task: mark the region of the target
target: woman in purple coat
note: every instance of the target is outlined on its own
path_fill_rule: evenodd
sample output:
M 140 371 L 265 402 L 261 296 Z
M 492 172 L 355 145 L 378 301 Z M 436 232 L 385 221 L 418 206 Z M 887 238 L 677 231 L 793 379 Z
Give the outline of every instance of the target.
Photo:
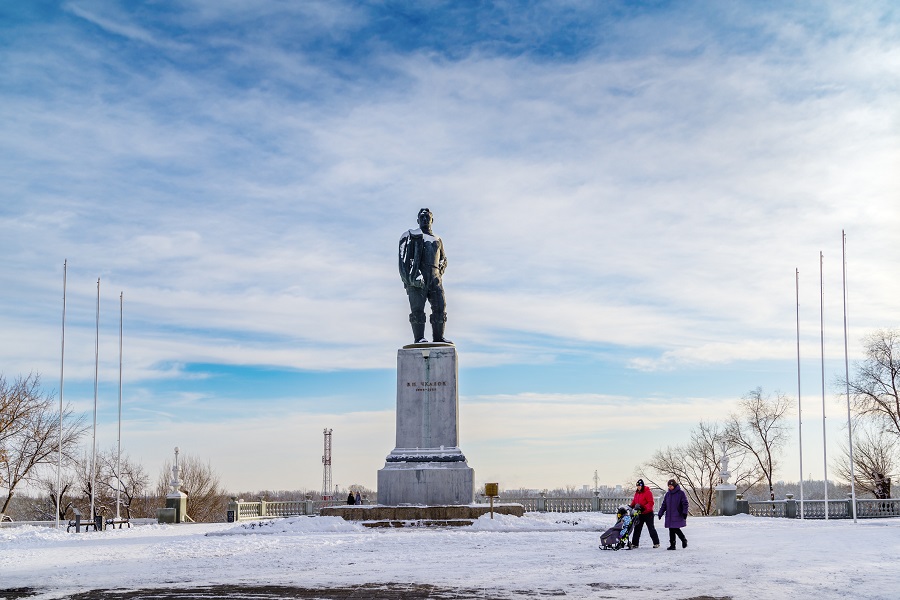
M 675 479 L 668 480 L 668 490 L 661 504 L 658 514 L 660 519 L 665 515 L 665 526 L 669 531 L 670 544 L 666 550 L 676 550 L 675 544 L 676 536 L 681 540 L 683 549 L 687 547 L 687 541 L 685 536 L 681 529 L 686 526 L 686 521 L 688 514 L 689 504 L 685 493 L 680 487 Z

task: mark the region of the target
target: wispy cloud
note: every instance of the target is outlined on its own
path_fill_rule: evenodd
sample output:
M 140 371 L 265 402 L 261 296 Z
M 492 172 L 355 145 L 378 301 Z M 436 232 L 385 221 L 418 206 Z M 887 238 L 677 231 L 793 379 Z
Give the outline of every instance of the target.
M 158 38 L 145 29 L 133 23 L 126 17 L 120 14 L 114 16 L 100 15 L 93 11 L 86 8 L 84 3 L 69 2 L 64 5 L 64 9 L 70 13 L 100 28 L 106 32 L 148 45 L 162 48 L 177 49 L 183 50 L 189 47 L 167 40 Z M 96 6 L 100 10 L 109 10 L 110 4 Z

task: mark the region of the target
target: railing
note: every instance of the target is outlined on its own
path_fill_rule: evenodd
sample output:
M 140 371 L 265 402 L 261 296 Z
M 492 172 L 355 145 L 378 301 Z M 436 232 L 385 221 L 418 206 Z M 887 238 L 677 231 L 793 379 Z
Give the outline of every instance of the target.
M 750 515 L 763 517 L 801 518 L 801 503 L 789 496 L 786 500 L 766 501 L 758 501 L 748 502 Z M 856 499 L 857 518 L 869 518 L 900 517 L 900 499 Z M 852 499 L 827 500 L 828 519 L 845 519 L 853 517 Z M 802 504 L 802 516 L 806 519 L 824 519 L 826 510 L 826 500 L 805 500 Z
M 890 499 L 886 500 L 872 499 L 867 499 L 861 500 L 857 499 L 857 517 L 864 518 L 895 517 L 900 517 L 900 499 Z
M 761 517 L 785 517 L 785 501 L 760 501 L 758 502 L 749 502 L 749 515 Z
M 522 504 L 527 512 L 556 512 L 560 513 L 577 512 L 600 512 L 610 514 L 615 514 L 619 506 L 630 504 L 632 497 L 547 497 L 543 494 L 539 497 L 527 497 L 523 498 L 505 497 L 500 498 L 502 502 L 517 503 Z
M 274 518 L 303 515 L 318 515 L 322 507 L 338 505 L 342 503 L 334 500 L 303 500 L 281 501 L 267 501 L 263 500 L 255 501 L 232 500 L 227 507 L 226 520 L 230 522 L 248 520 Z
M 322 501 L 304 500 L 271 502 L 262 500 L 249 502 L 240 500 L 232 500 L 227 506 L 227 518 L 228 522 L 283 517 L 289 516 L 318 514 L 322 507 L 340 504 L 334 501 Z M 558 513 L 581 512 L 598 512 L 614 514 L 621 505 L 628 505 L 631 501 L 632 497 L 547 497 L 543 495 L 539 497 L 515 498 L 502 498 L 501 501 L 522 504 L 527 512 L 553 512 Z
M 539 498 L 531 497 L 527 498 L 501 498 L 501 502 L 517 503 L 522 504 L 526 512 L 539 512 L 538 506 Z
M 562 513 L 575 512 L 588 512 L 592 510 L 592 498 L 547 498 L 546 512 L 558 512 Z
M 526 512 L 546 512 L 559 513 L 582 512 L 599 512 L 613 515 L 621 505 L 629 505 L 632 497 L 548 497 L 543 494 L 537 497 L 503 497 L 500 501 L 522 504 Z M 234 500 L 228 504 L 228 521 L 237 521 L 318 514 L 322 507 L 341 503 L 336 501 L 304 500 L 271 502 L 262 500 L 253 502 Z M 787 499 L 772 501 L 756 501 L 738 500 L 738 510 L 759 517 L 800 518 L 800 502 L 789 495 Z M 900 517 L 900 499 L 857 499 L 857 518 L 867 518 Z M 828 500 L 827 507 L 829 519 L 843 519 L 852 518 L 852 501 L 848 498 Z M 803 517 L 807 519 L 825 519 L 826 504 L 825 500 L 805 500 L 802 507 Z M 659 505 L 660 497 L 654 500 Z
M 274 518 L 298 515 L 309 515 L 316 514 L 324 503 L 320 501 L 304 500 L 270 502 L 262 500 L 249 502 L 245 501 L 234 500 L 228 503 L 227 512 L 227 520 L 230 522 L 257 519 Z

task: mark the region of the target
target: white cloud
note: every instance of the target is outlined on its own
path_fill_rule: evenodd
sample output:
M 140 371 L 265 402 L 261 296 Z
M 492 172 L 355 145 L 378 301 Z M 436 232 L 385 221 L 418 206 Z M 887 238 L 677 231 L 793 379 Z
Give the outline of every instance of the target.
M 116 15 L 111 18 L 99 15 L 95 12 L 84 8 L 83 3 L 68 3 L 63 6 L 70 13 L 91 23 L 112 34 L 153 46 L 184 50 L 189 47 L 166 40 L 160 40 L 145 29 L 130 22 L 121 15 Z M 99 7 L 108 12 L 111 8 L 110 4 L 106 3 Z

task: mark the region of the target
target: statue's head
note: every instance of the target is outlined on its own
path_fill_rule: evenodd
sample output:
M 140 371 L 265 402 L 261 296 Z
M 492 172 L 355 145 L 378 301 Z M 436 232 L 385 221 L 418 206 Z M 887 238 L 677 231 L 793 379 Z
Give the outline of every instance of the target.
M 433 216 L 429 208 L 422 208 L 418 214 L 418 223 L 421 229 L 425 231 L 430 231 L 433 220 Z

